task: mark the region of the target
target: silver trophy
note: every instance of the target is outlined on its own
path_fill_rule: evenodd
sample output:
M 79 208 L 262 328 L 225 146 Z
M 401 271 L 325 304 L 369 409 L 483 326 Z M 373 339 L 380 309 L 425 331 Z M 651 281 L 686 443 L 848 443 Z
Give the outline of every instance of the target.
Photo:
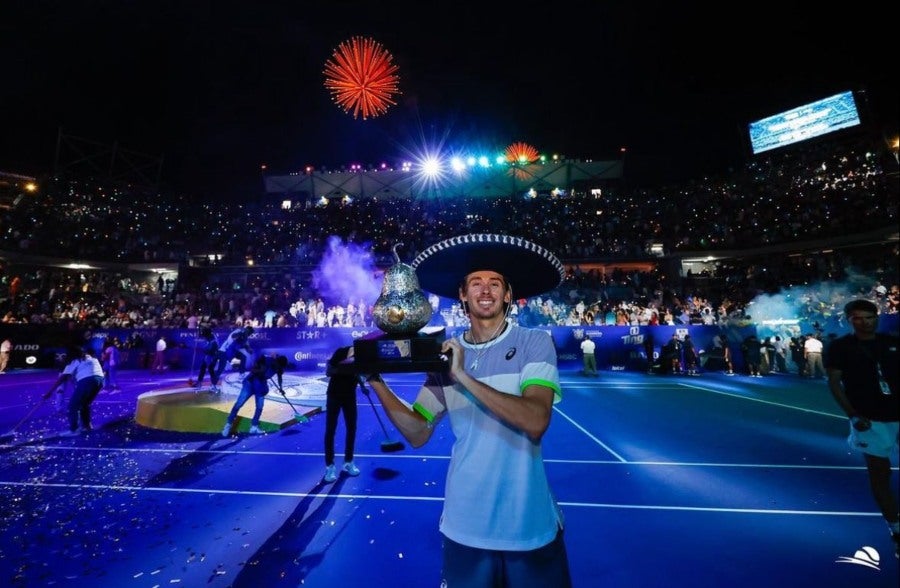
M 441 356 L 440 347 L 444 337 L 444 327 L 427 328 L 433 312 L 431 305 L 419 286 L 419 282 L 414 270 L 410 265 L 402 263 L 396 249 L 403 243 L 397 243 L 392 248 L 395 263 L 384 274 L 381 294 L 375 303 L 372 311 L 374 323 L 382 332 L 368 335 L 354 341 L 354 357 L 340 368 L 356 373 L 422 372 L 429 371 L 444 371 L 447 367 L 447 361 Z

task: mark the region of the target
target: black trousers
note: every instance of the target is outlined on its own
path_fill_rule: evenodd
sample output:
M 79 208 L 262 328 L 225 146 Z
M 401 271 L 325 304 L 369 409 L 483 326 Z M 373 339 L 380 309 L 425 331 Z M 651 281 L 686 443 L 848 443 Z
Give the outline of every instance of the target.
M 326 465 L 334 464 L 335 448 L 335 437 L 339 415 L 343 411 L 346 432 L 344 452 L 344 462 L 352 461 L 354 456 L 354 447 L 358 416 L 355 387 L 352 393 L 328 395 L 326 402 L 326 423 L 324 440 Z
M 69 428 L 72 431 L 78 430 L 80 420 L 82 429 L 91 430 L 91 404 L 97 396 L 102 388 L 104 380 L 101 376 L 89 376 L 77 381 L 68 407 Z
M 215 370 L 217 357 L 213 356 L 204 356 L 201 360 L 198 375 L 196 382 L 196 386 L 199 387 L 208 371 L 212 385 L 216 385 L 218 381 L 218 375 Z

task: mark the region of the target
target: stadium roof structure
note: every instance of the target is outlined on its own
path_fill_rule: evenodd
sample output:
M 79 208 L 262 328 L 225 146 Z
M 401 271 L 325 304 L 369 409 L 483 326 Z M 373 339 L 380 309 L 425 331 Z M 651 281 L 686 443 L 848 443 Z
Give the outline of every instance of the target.
M 300 172 L 284 175 L 264 175 L 263 180 L 266 193 L 293 197 L 328 198 L 426 198 L 505 197 L 530 194 L 543 194 L 558 191 L 587 191 L 622 178 L 624 161 L 620 160 L 600 161 L 560 160 L 543 163 L 467 167 L 461 171 L 446 171 L 436 176 L 427 175 L 416 169 L 388 169 L 361 171 L 322 171 Z
M 54 170 L 55 175 L 89 177 L 157 192 L 161 179 L 163 158 L 121 148 L 117 142 L 110 144 L 65 133 L 60 127 L 58 134 Z

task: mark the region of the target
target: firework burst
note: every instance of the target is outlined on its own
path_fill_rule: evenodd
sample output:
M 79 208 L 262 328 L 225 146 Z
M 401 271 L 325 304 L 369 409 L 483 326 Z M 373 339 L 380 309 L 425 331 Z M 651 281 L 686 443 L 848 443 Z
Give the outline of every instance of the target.
M 530 164 L 537 160 L 540 156 L 535 147 L 523 142 L 517 142 L 508 146 L 505 151 L 504 156 L 508 162 L 519 164 Z
M 364 119 L 384 114 L 390 106 L 396 104 L 393 97 L 399 94 L 397 73 L 398 67 L 393 62 L 393 56 L 383 48 L 381 44 L 370 38 L 355 37 L 340 44 L 329 60 L 325 64 L 325 88 L 331 92 L 333 101 L 346 112 L 351 114 L 357 119 L 360 115 Z
M 520 180 L 526 180 L 531 176 L 522 166 L 530 164 L 538 160 L 540 156 L 535 147 L 523 142 L 517 142 L 508 146 L 504 153 L 505 160 L 513 165 L 508 169 L 508 174 L 513 177 Z

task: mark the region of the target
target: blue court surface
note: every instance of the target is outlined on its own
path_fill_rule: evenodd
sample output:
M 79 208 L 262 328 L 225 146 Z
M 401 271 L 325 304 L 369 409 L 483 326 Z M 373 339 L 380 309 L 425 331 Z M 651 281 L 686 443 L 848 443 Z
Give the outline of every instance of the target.
M 362 475 L 322 484 L 324 412 L 275 432 L 256 436 L 173 432 L 146 428 L 134 422 L 137 397 L 143 392 L 185 386 L 189 373 L 132 371 L 120 374 L 121 393 L 103 393 L 95 400 L 94 431 L 79 437 L 59 437 L 65 419 L 52 400 L 40 401 L 57 372 L 24 370 L 0 377 L 0 508 L 3 524 L 0 557 L 0 586 L 130 587 L 438 587 L 440 583 L 440 536 L 437 530 L 451 440 L 449 423 L 442 423 L 426 447 L 383 454 L 381 442 L 401 439 L 376 403 L 375 408 L 387 427 L 387 437 L 366 397 L 360 394 L 356 460 Z M 863 460 L 846 446 L 847 423 L 823 383 L 782 374 L 758 378 L 717 374 L 687 377 L 609 371 L 588 380 L 573 370 L 563 370 L 564 400 L 557 405 L 543 447 L 549 478 L 566 517 L 566 539 L 575 587 L 897 587 L 898 565 L 889 533 L 870 495 Z M 385 376 L 402 397 L 413 399 L 422 374 Z M 343 423 L 338 428 L 338 465 L 343 451 Z

